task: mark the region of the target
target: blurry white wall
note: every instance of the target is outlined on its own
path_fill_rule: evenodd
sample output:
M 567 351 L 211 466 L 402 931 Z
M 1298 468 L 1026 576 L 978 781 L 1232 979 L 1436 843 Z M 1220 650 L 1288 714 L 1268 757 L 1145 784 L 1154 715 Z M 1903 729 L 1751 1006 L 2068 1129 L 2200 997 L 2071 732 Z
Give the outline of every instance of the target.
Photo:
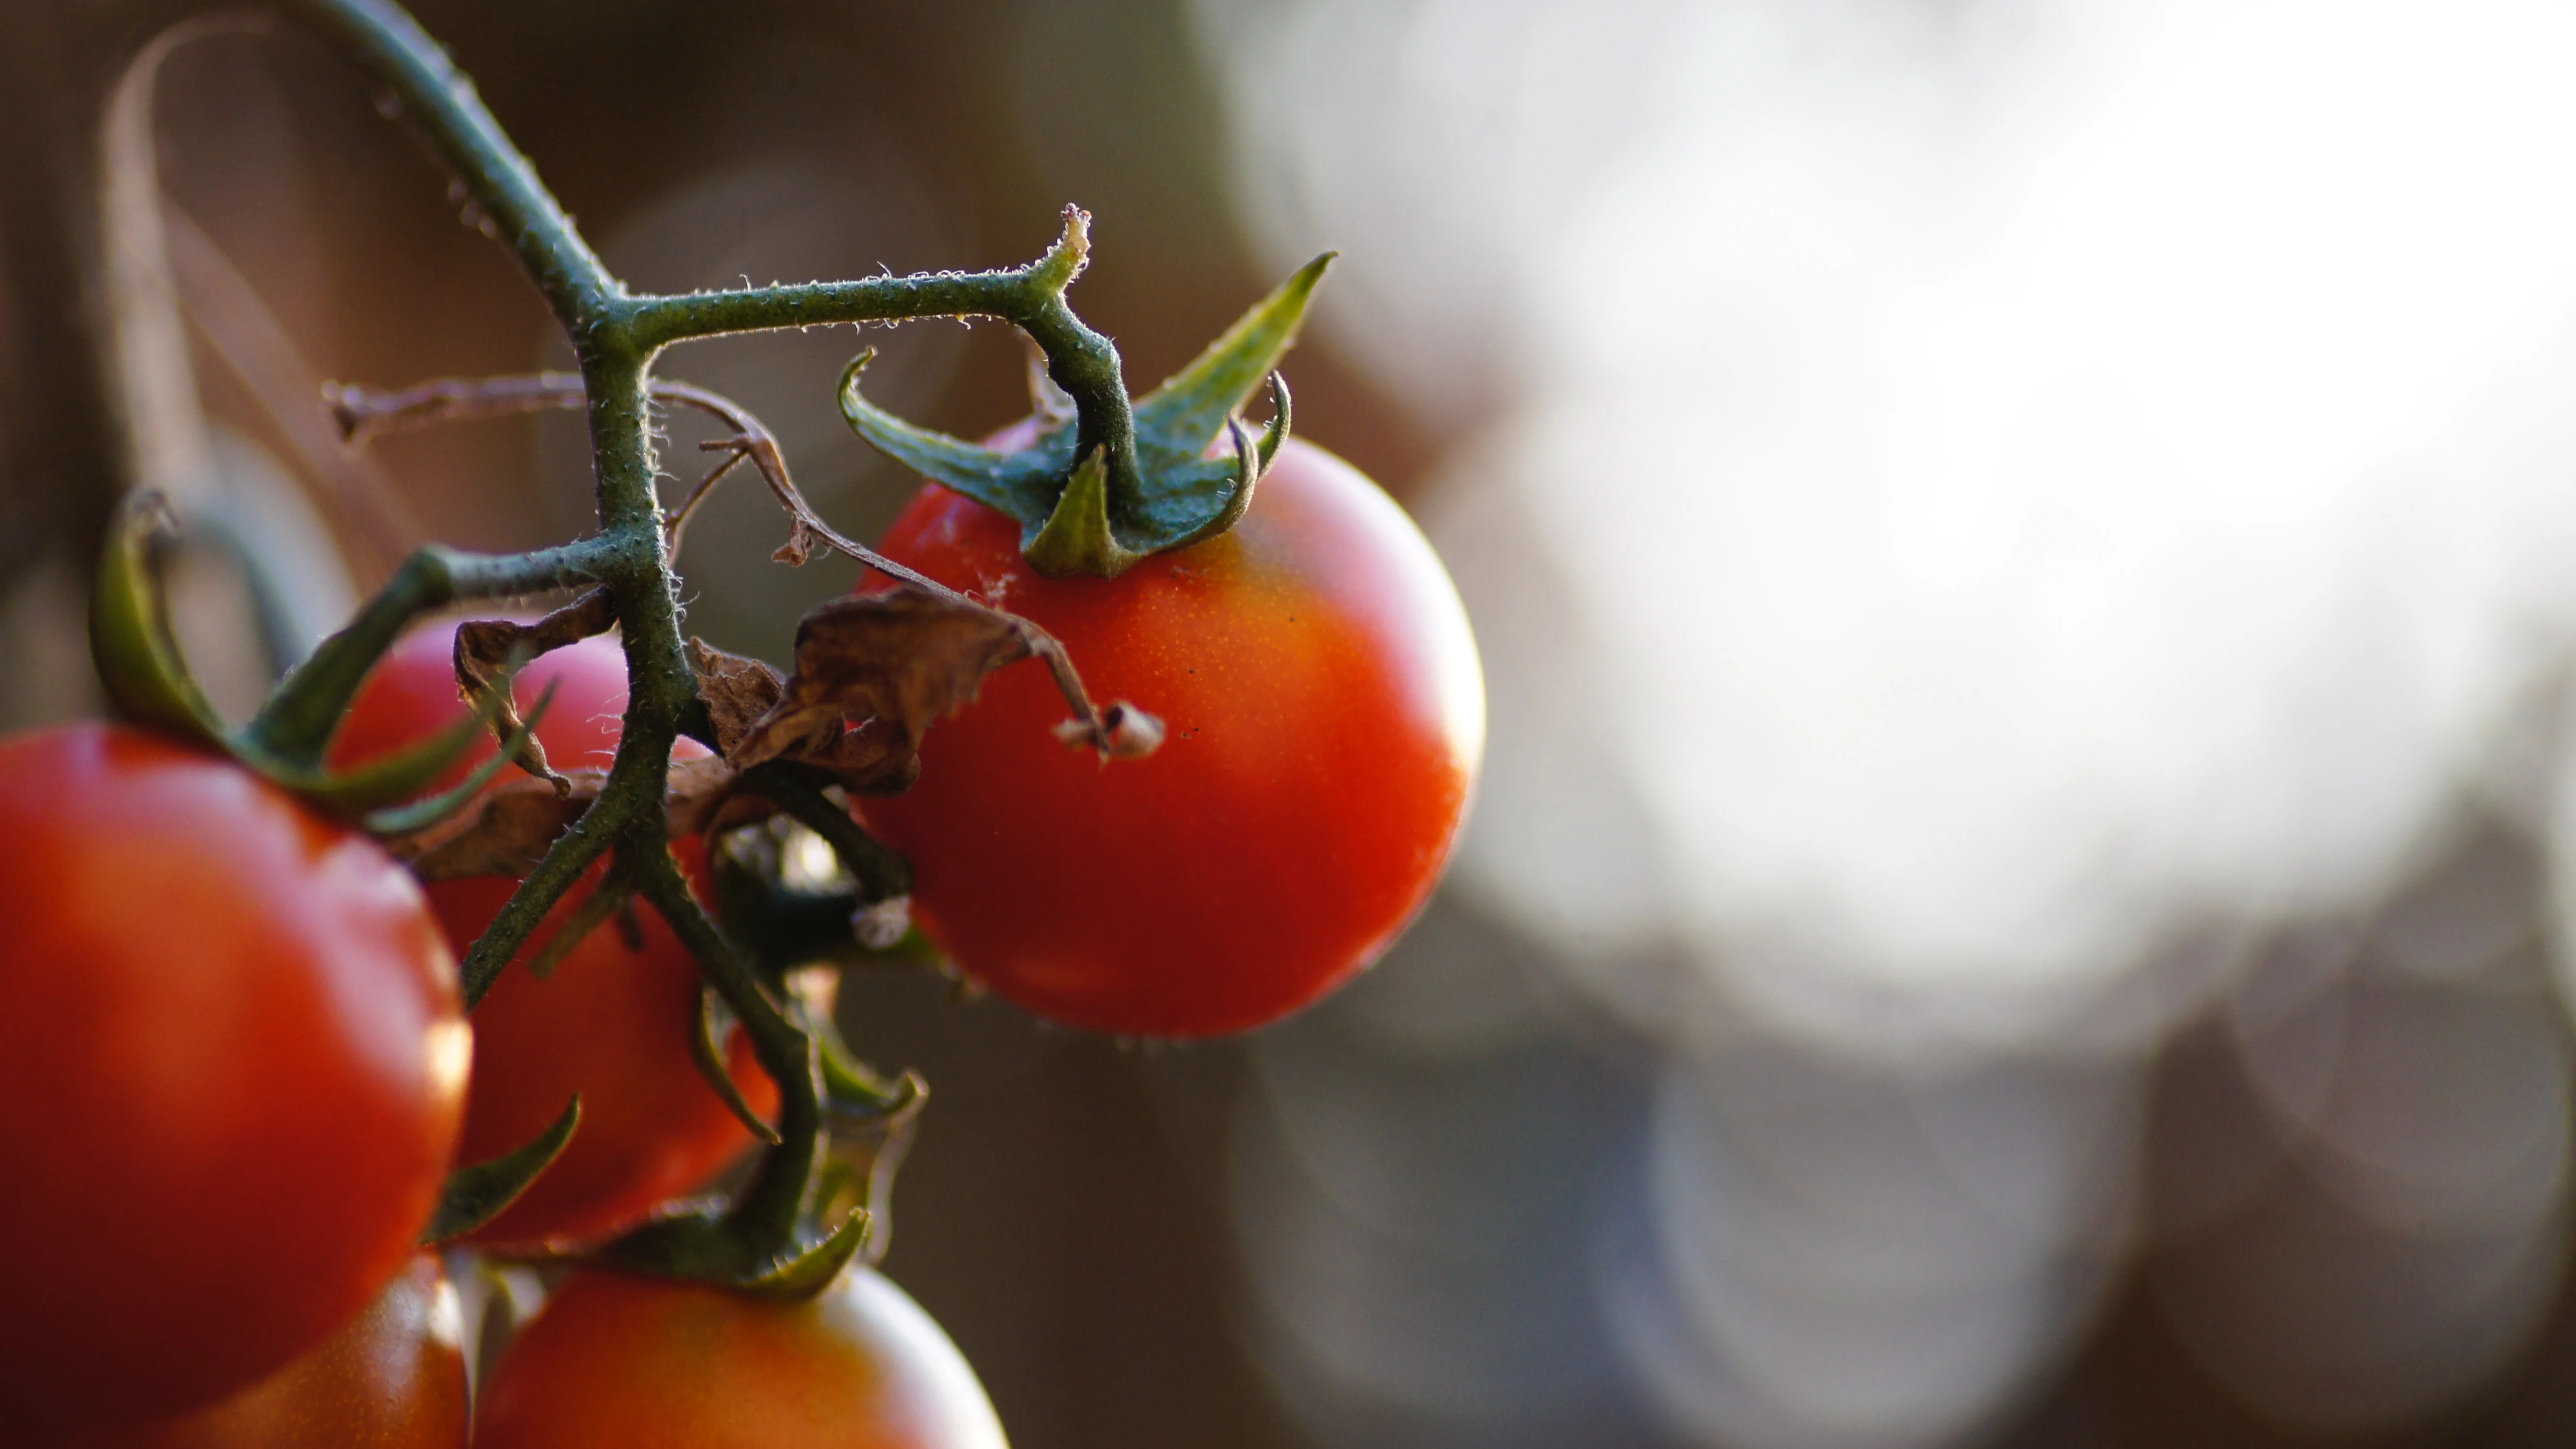
M 1540 947 L 1538 970 L 1661 1051 L 1600 1129 L 1633 1143 L 1632 1192 L 1554 1218 L 1623 1382 L 1684 1440 L 1755 1445 L 1931 1444 L 1974 1433 L 2065 1352 L 2151 1213 L 2135 1191 L 2141 1064 L 2179 1027 L 2210 1033 L 2266 1168 L 2157 1263 L 2159 1302 L 2214 1375 L 2278 1416 L 2329 1427 L 2380 1422 L 2443 1404 L 2506 1362 L 2555 1284 L 2563 1250 L 2569 1065 L 2534 933 L 2547 905 L 2528 862 L 2553 845 L 2554 720 L 2576 609 L 2576 52 L 2576 12 L 2554 4 L 2022 0 L 1197 0 L 1199 36 L 1231 102 L 1242 217 L 1279 266 L 1341 247 L 1314 335 L 1462 436 L 1425 508 L 1477 621 L 1493 695 L 1490 770 L 1455 881 L 1456 901 Z M 1371 1276 L 1279 1271 L 1262 1280 L 1284 1380 L 1305 1403 L 1417 1396 L 1416 1429 L 1468 1369 L 1313 1325 L 1371 1323 Z M 1319 1084 L 1280 1065 L 1242 1142 L 1248 1163 L 1297 1162 L 1317 1213 L 1351 1189 L 1333 1143 L 1399 1135 L 1368 1160 L 1438 1200 L 1441 1127 L 1384 1117 L 1318 1137 Z M 1290 1262 L 1275 1171 L 1244 1234 L 1255 1265 Z M 1260 1047 L 1282 1064 L 1355 1028 L 1329 1013 Z M 1485 1306 L 1412 1323 L 1414 1336 L 1508 1334 Z M 1383 1042 L 1344 1070 L 1422 1071 Z

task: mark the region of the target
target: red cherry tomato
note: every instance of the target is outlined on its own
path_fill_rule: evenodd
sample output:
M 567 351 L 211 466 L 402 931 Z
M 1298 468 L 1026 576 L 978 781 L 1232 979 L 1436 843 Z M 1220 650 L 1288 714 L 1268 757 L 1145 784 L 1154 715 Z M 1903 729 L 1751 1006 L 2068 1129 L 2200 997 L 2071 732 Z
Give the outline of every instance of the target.
M 1373 960 L 1418 910 L 1442 868 L 1466 807 L 1481 748 L 1484 703 L 1475 646 L 1453 585 L 1411 520 L 1364 476 L 1320 449 L 1292 440 L 1283 447 L 1240 524 L 1215 540 L 1145 560 L 1114 580 L 1040 578 L 1018 555 L 1019 524 L 938 485 L 926 485 L 888 531 L 882 550 L 936 579 L 1033 620 L 1063 641 L 1095 700 L 1129 700 L 1163 719 L 1169 735 L 1153 757 L 1105 765 L 1049 733 L 1068 713 L 1044 669 L 1022 665 L 995 674 L 977 702 L 926 735 L 919 781 L 907 794 L 863 804 L 866 821 L 912 860 L 916 918 L 967 974 L 1031 1012 L 1080 1027 L 1135 1036 L 1200 1037 L 1258 1026 L 1307 1004 Z
M 0 1163 L 0 1426 L 164 1414 L 215 1401 L 321 1343 L 403 1269 L 436 1202 L 456 1142 L 471 1050 L 450 953 L 409 874 L 375 845 L 229 763 L 120 727 L 82 724 L 0 740 L 0 819 L 9 858 L 0 893 Z
M 584 1119 L 565 1152 L 504 1214 L 473 1236 L 485 1246 L 521 1247 L 599 1240 L 641 1220 L 666 1200 L 696 1190 L 753 1140 L 698 1073 L 690 1047 L 701 983 L 696 961 L 649 906 L 634 909 L 641 947 L 630 947 L 617 922 L 602 926 L 571 949 L 542 982 L 526 967 L 606 872 L 604 863 L 557 906 L 474 1012 L 478 1054 L 459 1158 L 476 1162 L 519 1146 L 545 1130 L 577 1091 L 584 1102 Z M 331 748 L 333 761 L 345 763 L 377 757 L 467 717 L 452 671 L 453 625 L 416 630 L 397 644 L 366 683 Z M 521 672 L 515 692 L 526 709 L 551 685 L 557 692 L 537 734 L 556 769 L 605 768 L 612 761 L 628 693 L 623 658 L 615 640 L 601 636 L 543 655 Z M 477 877 L 431 883 L 427 895 L 459 958 L 504 905 L 517 884 L 503 877 Z M 731 1049 L 731 1074 L 756 1111 L 775 1111 L 775 1088 L 757 1066 L 746 1038 L 736 1036 Z M 679 855 L 694 874 L 703 862 L 699 843 L 684 840 Z M 682 756 L 706 752 L 683 739 Z M 497 753 L 487 739 L 473 759 Z
M 1005 1436 L 971 1367 L 933 1320 L 899 1288 L 872 1270 L 854 1266 L 828 1291 L 805 1303 L 779 1303 L 685 1282 L 589 1273 L 570 1280 L 508 1349 L 485 1387 L 476 1430 L 476 1449 L 1005 1449 Z
M 434 1254 L 420 1253 L 378 1298 L 319 1348 L 230 1399 L 182 1418 L 123 1430 L 77 1435 L 50 1449 L 381 1449 L 464 1449 L 469 1435 L 468 1386 L 458 1299 Z

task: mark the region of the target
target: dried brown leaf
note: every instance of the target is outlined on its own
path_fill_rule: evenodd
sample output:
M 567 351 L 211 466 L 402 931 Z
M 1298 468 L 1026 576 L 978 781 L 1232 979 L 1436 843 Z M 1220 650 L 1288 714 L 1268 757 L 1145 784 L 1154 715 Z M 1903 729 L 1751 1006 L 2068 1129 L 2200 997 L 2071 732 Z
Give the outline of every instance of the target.
M 383 844 L 425 882 L 478 875 L 525 876 L 553 841 L 566 831 L 597 796 L 606 776 L 602 770 L 578 770 L 565 777 L 571 789 L 562 795 L 547 781 L 531 778 L 514 779 L 496 785 L 466 807 L 421 830 L 383 840 Z
M 800 620 L 796 643 L 796 670 L 776 704 L 752 724 L 727 756 L 741 770 L 774 758 L 795 759 L 829 771 L 847 790 L 881 794 L 903 789 L 918 771 L 917 744 L 930 724 L 973 700 L 987 674 L 1031 654 L 1028 635 L 1017 620 L 978 605 L 906 585 L 886 592 L 826 601 Z
M 700 696 L 709 709 L 720 754 L 732 758 L 752 725 L 778 706 L 786 691 L 785 680 L 766 662 L 719 651 L 693 636 L 688 643 L 699 680 Z
M 548 782 L 532 778 L 511 780 L 493 787 L 467 807 L 421 830 L 384 840 L 384 845 L 424 881 L 483 875 L 525 877 L 545 852 L 597 799 L 607 779 L 605 771 L 586 769 L 567 774 L 568 793 L 560 793 Z M 669 769 L 666 804 L 671 838 L 748 823 L 774 813 L 774 806 L 754 794 L 737 792 L 738 772 L 719 757 L 675 761 Z
M 609 630 L 616 622 L 614 600 L 605 589 L 594 589 L 529 626 L 508 620 L 474 620 L 459 624 L 454 638 L 453 663 L 462 696 L 472 703 L 494 687 L 506 672 L 534 657 Z M 513 761 L 548 783 L 559 796 L 569 797 L 569 778 L 552 769 L 537 738 L 528 734 Z M 513 700 L 499 700 L 492 727 L 496 737 L 505 744 L 523 725 Z

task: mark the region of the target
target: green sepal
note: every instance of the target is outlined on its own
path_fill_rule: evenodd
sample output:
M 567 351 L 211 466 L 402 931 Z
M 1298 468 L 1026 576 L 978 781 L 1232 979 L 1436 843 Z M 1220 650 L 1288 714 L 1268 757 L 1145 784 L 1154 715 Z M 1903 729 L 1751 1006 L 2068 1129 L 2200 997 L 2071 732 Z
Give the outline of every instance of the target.
M 111 520 L 92 595 L 89 628 L 92 655 L 100 680 L 118 713 L 137 724 L 230 753 L 232 746 L 218 712 L 189 672 L 172 633 L 156 554 L 176 536 L 176 518 L 166 498 L 156 490 L 137 490 L 124 497 Z
M 872 1218 L 868 1211 L 863 1208 L 851 1210 L 828 1236 L 801 1253 L 792 1256 L 765 1273 L 738 1284 L 739 1290 L 754 1296 L 779 1301 L 800 1301 L 810 1299 L 829 1289 L 864 1248 L 870 1236 Z
M 399 809 L 385 809 L 419 794 L 460 759 L 491 728 L 511 685 L 506 675 L 469 718 L 415 745 L 354 769 L 338 771 L 297 763 L 258 743 L 257 730 L 229 731 L 191 673 L 169 625 L 166 595 L 154 555 L 175 537 L 176 516 L 158 491 L 138 490 L 125 497 L 112 518 L 91 601 L 90 636 L 94 664 L 117 712 L 138 724 L 217 750 L 331 816 L 360 821 L 377 834 L 395 834 L 424 827 L 465 804 L 516 754 L 551 701 L 550 689 L 500 756 L 453 790 Z
M 701 990 L 699 1007 L 691 1035 L 692 1057 L 702 1076 L 735 1117 L 753 1135 L 769 1146 L 778 1146 L 784 1141 L 779 1132 L 753 1110 L 732 1074 L 726 1061 L 725 1040 L 735 1025 L 735 1018 L 712 987 Z
M 868 1126 L 916 1114 L 926 1101 L 929 1090 L 919 1074 L 907 1071 L 891 1082 L 857 1061 L 828 1017 L 801 1011 L 799 1017 L 818 1041 L 825 1110 L 837 1126 Z
M 1053 511 L 1033 535 L 1024 535 L 1021 552 L 1040 574 L 1053 578 L 1077 576 L 1115 577 L 1144 556 L 1146 550 L 1131 550 L 1118 541 L 1108 511 L 1108 473 L 1104 449 L 1095 448 L 1072 473 Z
M 1283 388 L 1275 384 L 1275 365 L 1294 340 L 1315 289 L 1335 255 L 1329 252 L 1307 265 L 1249 310 L 1181 372 L 1132 406 L 1138 477 L 1130 481 L 1100 446 L 1076 459 L 1078 424 L 1062 421 L 1018 451 L 990 449 L 905 422 L 864 399 L 857 380 L 873 353 L 863 354 L 844 372 L 839 395 L 844 416 L 859 435 L 904 465 L 1022 523 L 1022 551 L 1042 575 L 1114 576 L 1144 556 L 1189 546 L 1231 528 L 1248 506 L 1257 478 L 1289 431 Z M 1208 457 L 1209 446 L 1228 430 L 1265 375 L 1274 377 L 1275 415 L 1254 460 L 1238 438 L 1233 456 Z
M 376 835 L 395 835 L 423 829 L 464 807 L 512 763 L 553 702 L 556 686 L 550 683 L 539 700 L 505 742 L 499 754 L 477 766 L 464 781 L 444 792 L 400 806 L 387 803 L 408 799 L 454 765 L 488 730 L 511 683 L 505 676 L 478 706 L 473 716 L 420 743 L 353 771 L 322 775 L 299 791 L 329 811 L 358 816 L 365 828 Z
M 721 1200 L 701 1199 L 668 1206 L 661 1215 L 585 1256 L 589 1264 L 614 1271 L 708 1283 L 767 1298 L 787 1300 L 810 1298 L 827 1289 L 865 1245 L 870 1233 L 870 1217 L 864 1209 L 851 1210 L 828 1235 L 786 1253 L 749 1261 L 743 1245 L 724 1220 Z
M 485 762 L 461 784 L 430 798 L 402 806 L 462 758 L 489 729 L 509 685 L 507 677 L 479 703 L 473 715 L 420 742 L 359 767 L 341 771 L 295 767 L 262 752 L 238 735 L 226 743 L 236 759 L 325 813 L 361 823 L 374 834 L 391 835 L 419 829 L 464 806 L 510 762 L 518 740 L 532 732 L 552 698 L 552 687 L 513 735 L 510 745 L 494 760 Z
M 454 1170 L 448 1177 L 437 1209 L 421 1242 L 434 1245 L 471 1233 L 497 1218 L 560 1156 L 575 1132 L 583 1111 L 578 1093 L 548 1129 L 528 1143 L 492 1159 Z
M 1328 252 L 1318 256 L 1244 314 L 1190 364 L 1134 404 L 1133 415 L 1140 464 L 1149 481 L 1205 461 L 1204 454 L 1221 433 L 1227 420 L 1239 412 L 1293 343 L 1315 289 L 1338 253 Z
M 838 394 L 843 416 L 862 438 L 915 472 L 1027 524 L 1046 519 L 1073 468 L 1076 430 L 1070 423 L 1043 434 L 1030 447 L 1010 452 L 982 447 L 933 430 L 917 427 L 867 401 L 857 388 L 861 372 L 876 354 L 871 348 L 852 361 L 843 373 Z

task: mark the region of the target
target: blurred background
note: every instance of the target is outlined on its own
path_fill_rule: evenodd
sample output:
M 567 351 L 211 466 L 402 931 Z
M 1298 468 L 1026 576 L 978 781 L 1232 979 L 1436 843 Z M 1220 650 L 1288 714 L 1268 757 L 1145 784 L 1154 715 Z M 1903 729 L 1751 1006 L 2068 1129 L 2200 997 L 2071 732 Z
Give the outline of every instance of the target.
M 1415 511 L 1475 617 L 1493 698 L 1488 774 L 1451 882 L 1386 962 L 1333 1002 L 1239 1042 L 1157 1048 L 1050 1030 L 927 974 L 863 978 L 842 995 L 854 1045 L 933 1084 L 886 1265 L 967 1350 L 1021 1449 L 1372 1446 L 1617 1449 L 2561 1444 L 2576 1434 L 2576 1301 L 2567 1293 L 2576 717 L 2576 14 L 2546 3 L 2341 0 L 951 0 L 418 4 L 616 271 L 650 289 L 1014 264 L 1042 250 L 1068 200 L 1093 211 L 1096 262 L 1072 300 L 1150 383 L 1316 250 L 1344 251 L 1289 371 L 1302 434 L 1355 460 Z M 91 713 L 80 599 L 107 497 L 131 468 L 180 490 L 205 535 L 293 543 L 249 630 L 224 548 L 189 556 L 180 625 L 217 689 L 242 702 L 421 537 L 500 549 L 563 539 L 589 519 L 584 439 L 575 417 L 467 425 L 340 451 L 315 390 L 569 364 L 535 297 L 349 70 L 295 32 L 218 29 L 168 53 L 156 103 L 127 117 L 167 196 L 157 252 L 96 222 L 94 124 L 124 21 L 111 5 L 0 1 L 0 724 Z M 830 388 L 864 340 L 874 397 L 968 436 L 1024 411 L 1020 345 L 1004 326 L 928 323 L 692 344 L 665 371 L 739 398 L 775 428 L 808 495 L 848 533 L 872 536 L 912 485 L 846 433 Z M 720 497 L 689 535 L 688 624 L 722 647 L 784 659 L 795 617 L 850 575 L 767 563 L 779 522 L 750 486 Z M 85 343 L 113 311 L 171 332 L 133 463 Z

